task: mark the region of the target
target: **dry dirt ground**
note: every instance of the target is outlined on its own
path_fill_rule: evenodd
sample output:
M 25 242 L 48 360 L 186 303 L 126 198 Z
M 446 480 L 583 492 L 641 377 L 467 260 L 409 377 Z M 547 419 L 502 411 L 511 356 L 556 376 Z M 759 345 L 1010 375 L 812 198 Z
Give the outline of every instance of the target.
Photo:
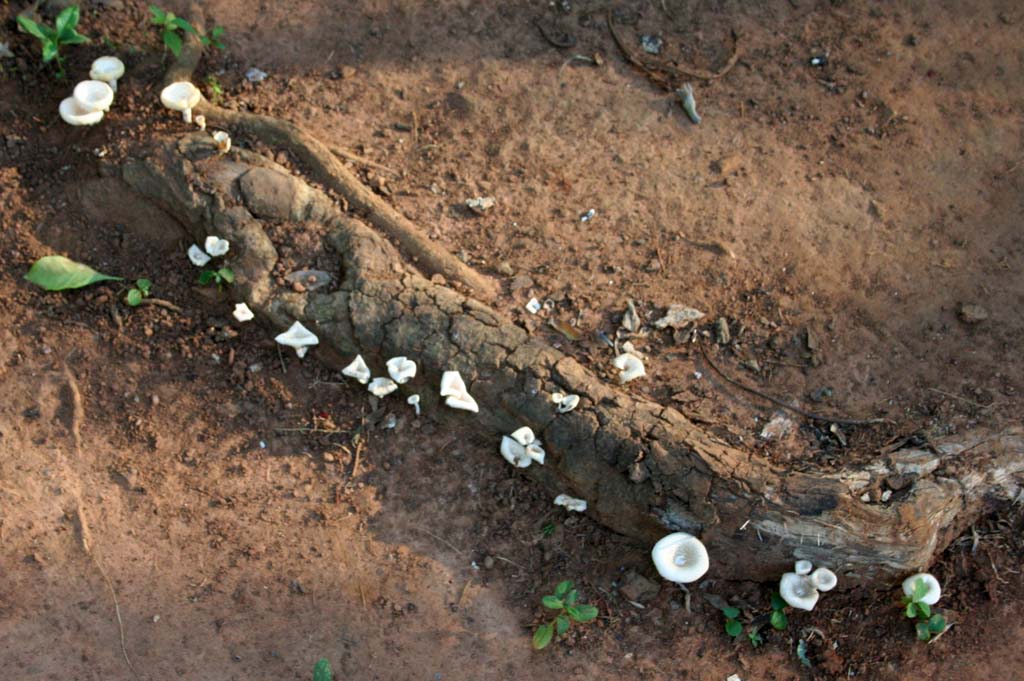
M 496 443 L 474 432 L 471 420 L 444 413 L 415 418 L 400 405 L 394 430 L 372 423 L 366 393 L 306 359 L 280 355 L 263 328 L 233 324 L 226 294 L 197 286 L 180 227 L 112 179 L 117 163 L 154 138 L 184 130 L 156 101 L 164 61 L 143 2 L 85 2 L 81 30 L 94 41 L 69 51 L 68 73 L 82 78 L 94 57 L 114 50 L 130 67 L 108 119 L 94 129 L 68 129 L 55 114 L 71 85 L 38 68 L 37 46 L 13 28 L 19 3 L 3 3 L 1 35 L 16 57 L 0 60 L 0 552 L 0 674 L 4 679 L 309 679 L 316 658 L 329 658 L 339 679 L 521 679 L 562 675 L 599 679 L 998 678 L 1024 678 L 1020 507 L 997 508 L 936 559 L 953 628 L 932 644 L 917 644 L 890 591 L 833 593 L 758 648 L 724 635 L 721 616 L 700 594 L 719 594 L 753 615 L 765 610 L 771 586 L 708 580 L 687 594 L 656 579 L 647 552 L 581 516 L 569 517 L 497 456 Z M 690 124 L 676 101 L 623 59 L 597 2 L 253 2 L 215 0 L 201 4 L 207 24 L 225 26 L 227 48 L 203 64 L 204 88 L 229 106 L 279 115 L 397 172 L 365 171 L 362 177 L 447 248 L 503 284 L 501 311 L 594 367 L 608 364 L 598 331 L 613 335 L 629 298 L 647 320 L 675 302 L 696 307 L 729 326 L 731 339 L 718 355 L 724 369 L 751 386 L 814 409 L 891 421 L 880 428 L 828 432 L 807 421 L 785 442 L 766 445 L 755 437 L 774 408 L 717 380 L 681 337 L 662 332 L 640 340 L 652 376 L 634 388 L 781 462 L 808 456 L 822 463 L 860 457 L 898 436 L 947 434 L 1021 421 L 1022 273 L 1024 10 L 1014 1 L 914 2 L 634 2 L 615 6 L 615 29 L 637 54 L 643 33 L 663 38 L 662 60 L 720 69 L 737 43 L 742 56 L 725 78 L 693 82 L 703 123 Z M 21 279 L 34 259 L 55 251 L 125 277 L 153 279 L 155 295 L 179 306 L 126 308 L 121 284 L 46 295 Z M 528 636 L 543 614 L 538 601 L 561 579 L 573 579 L 602 616 L 544 651 L 532 652 Z M 478 217 L 461 207 L 475 196 L 494 196 L 496 207 Z M 965 322 L 963 305 L 981 305 L 988 318 Z M 532 296 L 549 304 L 537 317 L 522 310 Z M 270 74 L 256 85 L 242 76 L 252 66 Z M 808 642 L 810 669 L 796 659 L 800 639 Z M 637 595 L 637 574 L 662 586 Z M 570 340 L 548 320 L 574 325 Z

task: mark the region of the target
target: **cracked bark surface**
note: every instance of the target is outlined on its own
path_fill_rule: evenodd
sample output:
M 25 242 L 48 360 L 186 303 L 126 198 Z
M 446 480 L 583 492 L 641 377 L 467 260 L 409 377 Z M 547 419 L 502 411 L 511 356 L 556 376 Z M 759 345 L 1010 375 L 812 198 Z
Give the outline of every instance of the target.
M 535 339 L 486 306 L 447 287 L 436 285 L 404 262 L 395 248 L 365 223 L 341 212 L 331 198 L 267 159 L 240 148 L 220 157 L 208 135 L 194 132 L 123 165 L 123 177 L 130 186 L 177 218 L 197 242 L 214 233 L 232 242 L 229 262 L 237 277 L 231 294 L 248 304 L 263 324 L 280 331 L 298 319 L 322 339 L 310 356 L 340 370 L 358 352 L 380 376 L 387 358 L 403 354 L 415 360 L 421 369 L 399 394 L 420 394 L 427 417 L 464 421 L 494 435 L 494 466 L 507 466 L 497 453 L 500 435 L 528 424 L 548 451 L 546 464 L 523 469 L 554 495 L 564 492 L 587 500 L 590 515 L 615 530 L 649 545 L 669 531 L 684 530 L 703 539 L 713 562 L 708 578 L 773 580 L 800 558 L 832 568 L 841 576 L 840 587 L 890 582 L 924 566 L 993 502 L 1018 497 L 1024 472 L 1024 430 L 974 433 L 927 448 L 889 452 L 866 468 L 783 470 L 715 438 L 672 408 L 632 397 L 601 379 L 572 358 Z M 263 224 L 318 222 L 328 228 L 325 246 L 337 256 L 337 287 L 330 292 L 297 293 L 277 285 L 271 274 L 278 256 Z M 444 370 L 459 370 L 480 406 L 480 414 L 450 410 L 438 401 L 438 384 Z M 885 504 L 861 502 L 863 491 L 891 476 L 902 476 L 905 485 Z M 581 395 L 580 405 L 569 414 L 558 415 L 549 395 L 557 391 Z M 643 482 L 633 482 L 628 471 L 639 463 Z

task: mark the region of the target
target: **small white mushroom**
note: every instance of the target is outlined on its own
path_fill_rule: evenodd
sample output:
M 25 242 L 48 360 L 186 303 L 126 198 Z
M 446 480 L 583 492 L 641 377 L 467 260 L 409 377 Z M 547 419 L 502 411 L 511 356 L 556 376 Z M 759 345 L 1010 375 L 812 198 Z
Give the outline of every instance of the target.
M 231 246 L 227 240 L 214 236 L 209 236 L 205 239 L 204 246 L 206 253 L 213 257 L 219 257 L 225 255 Z
M 254 314 L 245 302 L 236 304 L 232 314 L 237 321 L 242 322 L 246 322 L 251 320 L 254 318 Z
M 799 575 L 805 575 L 810 574 L 813 568 L 811 561 L 807 560 L 797 560 L 794 567 L 794 572 Z
M 709 570 L 709 557 L 707 551 L 702 542 L 692 535 L 682 532 L 677 532 L 664 537 L 656 543 L 652 550 L 652 559 L 660 575 L 667 580 L 678 583 L 691 583 L 701 578 Z
M 182 112 L 183 122 L 192 123 L 192 109 L 201 101 L 201 92 L 189 81 L 180 81 L 168 85 L 161 91 L 160 98 L 163 105 L 169 109 Z
M 557 408 L 558 412 L 563 414 L 571 411 L 577 407 L 580 401 L 579 395 L 571 394 L 568 395 L 559 403 Z
M 421 413 L 420 400 L 420 396 L 417 394 L 413 394 L 408 397 L 406 401 L 409 405 L 413 406 L 415 411 L 415 415 L 419 417 Z
M 546 453 L 539 441 L 535 441 L 526 446 L 525 450 L 528 457 L 539 464 L 543 465 L 546 457 Z
M 466 386 L 458 371 L 445 371 L 442 375 L 440 390 L 441 396 L 446 397 L 446 405 L 452 408 L 474 412 L 479 412 L 479 408 L 474 398 L 469 394 Z
M 920 601 L 930 606 L 937 603 L 941 596 L 941 586 L 937 579 L 932 575 L 928 573 L 918 573 L 904 580 L 902 584 L 902 588 L 905 595 L 909 597 L 913 597 L 915 586 L 918 580 L 923 580 L 927 588 L 926 592 Z
M 87 80 L 78 83 L 74 88 L 72 97 L 78 104 L 81 109 L 89 111 L 108 111 L 114 97 L 114 92 L 107 83 L 96 80 Z
M 117 93 L 117 82 L 123 75 L 125 71 L 125 66 L 123 62 L 116 57 L 110 56 L 104 56 L 97 59 L 92 63 L 89 75 L 90 79 L 107 83 L 113 92 Z
M 530 427 L 524 426 L 511 433 L 510 437 L 520 444 L 525 447 L 533 443 L 536 439 L 535 435 Z
M 224 131 L 216 131 L 211 135 L 216 143 L 218 150 L 220 154 L 225 154 L 231 149 L 231 139 L 228 133 Z M 205 119 L 204 121 L 204 127 L 205 125 Z
M 475 413 L 479 413 L 479 407 L 475 399 L 467 393 L 465 393 L 459 396 L 454 395 L 446 397 L 446 405 L 452 408 L 462 410 L 469 411 Z
M 819 593 L 809 575 L 801 575 L 791 572 L 783 575 L 780 581 L 779 588 L 780 595 L 787 604 L 795 608 L 809 611 L 813 609 L 819 598 Z
M 73 97 L 69 97 L 61 101 L 59 108 L 59 113 L 61 118 L 67 123 L 74 126 L 84 126 L 93 125 L 101 121 L 104 116 L 103 110 L 93 111 L 83 109 Z
M 298 357 L 302 358 L 306 355 L 308 348 L 319 344 L 319 338 L 300 323 L 297 320 L 286 332 L 282 333 L 275 337 L 275 341 L 280 344 L 294 348 Z
M 368 387 L 369 392 L 378 397 L 383 397 L 393 392 L 398 389 L 398 385 L 392 379 L 385 377 L 378 377 L 370 381 Z
M 555 392 L 551 394 L 551 400 L 554 404 L 558 405 L 562 403 L 566 398 L 566 394 L 559 392 Z
M 623 353 L 613 359 L 613 366 L 619 370 L 619 381 L 623 384 L 646 375 L 644 364 L 638 357 L 628 353 Z
M 582 499 L 575 498 L 565 494 L 559 494 L 554 500 L 554 504 L 565 507 L 568 511 L 579 512 L 581 513 L 586 511 L 587 507 L 587 502 Z
M 342 369 L 341 373 L 346 376 L 354 378 L 360 383 L 366 385 L 370 380 L 371 376 L 371 372 L 361 355 L 357 355 L 351 363 Z
M 835 573 L 827 568 L 819 567 L 810 574 L 810 578 L 816 589 L 821 592 L 827 592 L 833 589 L 837 585 L 838 579 Z
M 194 122 L 201 131 L 206 131 L 206 121 L 205 116 L 201 115 L 196 115 L 194 118 Z
M 506 435 L 502 437 L 501 444 L 499 450 L 503 458 L 512 465 L 518 468 L 524 468 L 530 466 L 533 460 L 527 453 L 526 447 L 521 444 L 511 437 Z
M 198 245 L 194 244 L 188 249 L 188 256 L 191 262 L 198 267 L 202 267 L 209 263 L 211 259 L 209 255 L 202 250 Z
M 398 384 L 403 384 L 415 377 L 417 370 L 417 366 L 414 361 L 410 360 L 403 356 L 391 358 L 387 361 L 386 366 L 389 376 Z

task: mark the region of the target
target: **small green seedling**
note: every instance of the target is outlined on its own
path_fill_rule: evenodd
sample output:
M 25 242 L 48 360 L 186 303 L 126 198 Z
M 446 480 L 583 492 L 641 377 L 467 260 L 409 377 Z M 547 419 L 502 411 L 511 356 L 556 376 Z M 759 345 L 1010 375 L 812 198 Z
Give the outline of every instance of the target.
M 47 63 L 56 60 L 58 68 L 58 77 L 65 78 L 65 73 L 63 60 L 60 54 L 60 47 L 66 45 L 76 45 L 89 42 L 89 38 L 77 32 L 76 27 L 80 18 L 80 8 L 73 5 L 67 7 L 58 14 L 53 28 L 36 22 L 24 15 L 18 15 L 17 20 L 18 24 L 24 31 L 37 38 L 41 42 L 42 62 Z
M 223 99 L 224 94 L 224 90 L 218 78 L 214 75 L 210 75 L 205 78 L 205 82 L 209 89 L 210 93 L 210 100 L 214 105 L 219 105 Z
M 186 34 L 198 36 L 204 46 L 212 46 L 218 49 L 224 49 L 224 45 L 220 38 L 224 32 L 224 28 L 219 26 L 214 27 L 208 35 L 202 34 L 189 22 L 177 16 L 154 5 L 150 5 L 149 9 L 151 13 L 151 23 L 160 27 L 163 42 L 166 48 L 176 57 L 180 56 Z
M 806 640 L 801 638 L 797 645 L 796 654 L 802 665 L 808 668 L 814 667 L 808 655 L 808 644 Z
M 234 281 L 234 275 L 232 270 L 227 267 L 223 267 L 216 270 L 204 270 L 200 273 L 198 281 L 199 285 L 206 285 L 212 282 L 219 287 L 225 284 L 232 284 Z
M 772 613 L 767 620 L 775 630 L 784 630 L 788 625 L 788 619 L 784 611 L 787 605 L 777 592 L 773 592 L 771 598 Z M 739 637 L 744 632 L 744 626 L 739 620 L 741 612 L 738 608 L 731 606 L 724 606 L 721 610 L 725 618 L 724 626 L 726 633 L 734 639 Z M 752 646 L 757 648 L 765 641 L 759 632 L 765 623 L 765 615 L 759 615 L 749 626 L 747 636 Z
M 556 524 L 549 522 L 541 527 L 541 533 L 543 537 L 547 538 L 553 535 L 556 529 Z
M 740 609 L 730 606 L 722 608 L 722 612 L 725 617 L 725 630 L 728 635 L 734 638 L 738 637 L 743 632 L 743 626 L 738 620 L 740 613 Z
M 135 284 L 136 285 L 127 292 L 125 301 L 129 306 L 134 307 L 138 306 L 144 298 L 149 297 L 152 283 L 149 279 L 138 279 Z
M 314 667 L 313 676 L 313 681 L 332 681 L 334 679 L 329 661 L 325 658 L 323 658 L 318 661 Z
M 556 587 L 555 593 L 542 597 L 542 603 L 545 608 L 559 612 L 553 620 L 538 627 L 534 633 L 532 642 L 535 649 L 539 650 L 548 646 L 556 633 L 560 636 L 565 634 L 569 630 L 571 623 L 584 623 L 594 620 L 598 615 L 598 610 L 595 606 L 578 603 L 578 592 L 573 586 L 573 581 L 561 581 Z
M 49 255 L 41 258 L 34 263 L 24 278 L 30 282 L 48 291 L 61 291 L 85 287 L 98 282 L 107 281 L 120 281 L 122 278 L 101 273 L 86 265 L 58 255 Z
M 944 616 L 940 614 L 933 614 L 930 605 L 921 600 L 928 592 L 928 587 L 923 578 L 919 578 L 914 583 L 912 595 L 904 596 L 902 600 L 905 616 L 912 620 L 916 620 L 915 625 L 918 640 L 927 641 L 935 635 L 942 633 L 946 628 L 946 621 Z
M 788 625 L 788 619 L 784 611 L 788 605 L 778 592 L 773 592 L 771 596 L 771 602 L 772 612 L 770 618 L 771 626 L 778 631 L 785 630 Z

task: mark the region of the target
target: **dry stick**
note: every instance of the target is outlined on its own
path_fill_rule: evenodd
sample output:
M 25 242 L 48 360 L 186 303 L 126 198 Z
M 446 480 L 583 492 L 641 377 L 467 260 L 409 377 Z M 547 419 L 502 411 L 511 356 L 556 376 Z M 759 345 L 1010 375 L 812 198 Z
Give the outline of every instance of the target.
M 994 403 L 989 405 L 984 405 L 964 397 L 949 393 L 939 389 L 933 388 L 928 388 L 929 391 L 957 400 L 964 402 L 977 408 L 983 410 L 993 406 Z
M 422 527 L 418 526 L 412 526 L 412 527 L 445 544 L 453 550 L 460 554 L 464 554 L 464 551 L 459 548 L 449 541 L 429 531 Z
M 137 304 L 141 306 L 143 305 L 160 307 L 180 314 L 184 313 L 183 309 L 177 305 L 169 301 L 158 298 L 144 298 Z
M 843 425 L 867 425 L 885 423 L 891 423 L 888 419 L 881 418 L 869 419 L 853 419 L 827 416 L 807 411 L 789 404 L 782 400 L 746 385 L 730 377 L 710 359 L 702 343 L 698 341 L 697 345 L 706 363 L 729 384 L 762 398 L 778 406 L 810 419 L 818 421 L 827 422 Z
M 336 146 L 331 146 L 330 150 L 334 155 L 359 165 L 389 173 L 399 177 L 400 173 L 388 167 L 358 155 Z
M 193 111 L 204 116 L 210 124 L 234 128 L 257 138 L 269 146 L 287 150 L 303 163 L 311 178 L 342 196 L 353 208 L 362 213 L 371 224 L 395 240 L 401 250 L 429 275 L 440 274 L 449 280 L 459 281 L 471 289 L 477 298 L 489 303 L 497 297 L 498 289 L 495 282 L 469 267 L 452 254 L 432 243 L 414 223 L 364 185 L 332 152 L 328 146 L 295 124 L 274 117 L 229 110 L 215 105 L 203 98 Z M 197 36 L 188 33 L 185 45 L 165 75 L 165 83 L 190 80 L 201 56 L 203 47 Z M 199 7 L 193 3 L 190 12 L 193 17 L 200 17 Z M 202 31 L 201 22 L 197 19 L 192 24 Z

